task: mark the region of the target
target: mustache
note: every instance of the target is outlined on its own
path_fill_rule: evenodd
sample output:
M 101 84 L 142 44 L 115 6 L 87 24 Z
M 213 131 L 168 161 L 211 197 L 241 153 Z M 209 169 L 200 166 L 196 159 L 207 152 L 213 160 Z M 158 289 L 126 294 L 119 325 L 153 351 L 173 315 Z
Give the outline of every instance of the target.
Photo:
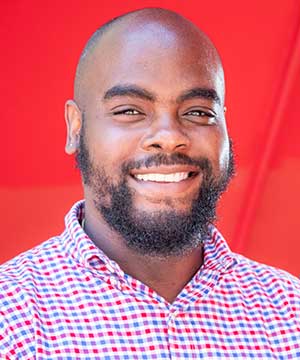
M 173 153 L 169 155 L 161 153 L 151 155 L 146 158 L 138 160 L 132 160 L 127 162 L 123 164 L 122 169 L 123 174 L 127 173 L 134 169 L 149 168 L 153 166 L 157 167 L 163 165 L 188 165 L 193 166 L 203 171 L 207 171 L 208 173 L 212 173 L 212 165 L 209 159 L 204 157 L 194 158 L 194 159 L 184 154 L 180 153 Z

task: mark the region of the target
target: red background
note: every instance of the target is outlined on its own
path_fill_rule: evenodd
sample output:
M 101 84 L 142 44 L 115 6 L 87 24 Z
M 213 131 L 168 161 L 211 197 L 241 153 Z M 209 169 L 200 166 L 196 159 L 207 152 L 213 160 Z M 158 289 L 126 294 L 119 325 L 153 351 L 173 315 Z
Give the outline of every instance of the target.
M 107 2 L 96 0 L 74 1 L 2 0 L 0 17 L 1 35 L 0 79 L 1 109 L 1 139 L 0 146 L 1 166 L 0 189 L 1 198 L 0 215 L 1 220 L 0 263 L 63 230 L 63 216 L 74 201 L 82 197 L 80 178 L 74 164 L 74 159 L 64 154 L 65 130 L 63 108 L 65 100 L 72 97 L 73 79 L 77 61 L 85 42 L 95 29 L 110 18 L 131 10 L 147 6 L 157 6 L 169 8 L 179 12 L 193 21 L 209 34 L 217 46 L 223 58 L 227 82 L 227 119 L 230 133 L 235 143 L 238 171 L 237 175 L 220 205 L 218 225 L 234 250 L 260 261 L 285 269 L 300 276 L 300 241 L 298 232 L 300 201 L 300 143 L 299 139 L 300 121 L 300 28 L 300 0 L 262 0 L 242 1 L 238 0 L 122 1 L 111 0 Z

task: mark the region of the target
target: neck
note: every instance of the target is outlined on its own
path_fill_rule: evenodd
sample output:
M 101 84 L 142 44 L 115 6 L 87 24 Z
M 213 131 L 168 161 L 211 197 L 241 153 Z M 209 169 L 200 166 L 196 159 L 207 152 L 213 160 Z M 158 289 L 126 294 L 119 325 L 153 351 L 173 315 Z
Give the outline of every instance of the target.
M 84 228 L 86 233 L 101 250 L 112 260 L 116 261 L 120 267 L 125 273 L 142 282 L 161 296 L 168 302 L 172 303 L 198 270 L 202 264 L 202 247 L 195 248 L 187 254 L 179 256 L 159 257 L 142 255 L 131 249 L 127 246 L 121 235 L 112 230 L 90 202 L 86 200 L 85 209 L 85 224 Z

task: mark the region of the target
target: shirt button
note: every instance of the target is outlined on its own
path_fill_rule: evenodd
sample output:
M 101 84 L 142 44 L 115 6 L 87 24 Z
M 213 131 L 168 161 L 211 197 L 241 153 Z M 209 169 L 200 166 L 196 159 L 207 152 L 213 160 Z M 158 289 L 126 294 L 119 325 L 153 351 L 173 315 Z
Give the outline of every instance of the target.
M 115 287 L 119 288 L 119 284 L 120 284 L 119 280 L 114 277 L 111 277 L 110 280 L 111 285 L 115 286 Z
M 171 312 L 169 316 L 169 320 L 172 321 L 174 321 L 176 318 L 178 314 L 178 311 L 173 311 L 175 312 Z

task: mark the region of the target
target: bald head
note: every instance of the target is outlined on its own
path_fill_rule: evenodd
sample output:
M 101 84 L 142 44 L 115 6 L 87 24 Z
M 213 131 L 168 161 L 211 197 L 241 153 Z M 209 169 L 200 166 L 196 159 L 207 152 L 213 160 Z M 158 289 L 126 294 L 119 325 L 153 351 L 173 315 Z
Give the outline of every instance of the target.
M 201 224 L 196 215 L 205 214 L 205 223 L 210 221 L 210 209 L 214 212 L 215 203 L 208 203 L 198 197 L 208 186 L 207 199 L 214 202 L 225 187 L 231 175 L 230 149 L 224 113 L 224 78 L 220 58 L 214 46 L 205 34 L 193 24 L 176 13 L 162 9 L 152 8 L 137 11 L 124 15 L 106 24 L 95 33 L 89 41 L 81 57 L 75 81 L 75 101 L 67 101 L 65 111 L 68 130 L 66 150 L 70 155 L 75 153 L 83 179 L 87 209 L 93 209 L 95 220 L 98 216 L 125 239 L 128 235 L 134 244 L 148 242 L 141 234 L 145 234 L 150 223 L 151 232 L 147 234 L 150 244 L 156 238 L 162 240 L 153 247 L 162 249 L 164 241 L 177 248 L 170 224 L 177 224 L 179 244 L 182 240 L 182 228 L 191 240 L 198 230 L 192 230 L 194 223 Z M 161 181 L 149 178 L 150 174 L 172 175 L 172 183 L 162 187 Z M 197 198 L 201 208 L 194 214 L 193 210 Z M 188 231 L 187 225 L 191 219 L 191 227 Z M 124 209 L 124 214 L 119 213 L 118 209 Z
M 135 44 L 140 47 L 141 43 L 148 47 L 152 46 L 153 51 L 157 51 L 157 58 L 164 56 L 171 48 L 175 55 L 178 53 L 186 54 L 189 49 L 198 48 L 201 54 L 197 60 L 202 67 L 210 68 L 214 68 L 218 71 L 223 90 L 221 95 L 224 100 L 224 77 L 222 65 L 219 55 L 215 47 L 207 35 L 192 23 L 180 15 L 169 10 L 158 8 L 145 8 L 122 15 L 111 20 L 100 27 L 91 37 L 88 41 L 81 55 L 77 68 L 74 87 L 74 96 L 76 102 L 83 111 L 85 109 L 89 94 L 90 83 L 94 81 L 94 73 L 95 65 L 99 69 L 105 71 L 105 61 L 109 62 L 118 56 L 122 56 L 122 51 L 127 44 L 134 50 Z M 136 56 L 143 56 L 142 51 L 137 51 Z M 130 65 L 126 71 L 130 71 Z M 119 48 L 121 53 L 117 54 Z

